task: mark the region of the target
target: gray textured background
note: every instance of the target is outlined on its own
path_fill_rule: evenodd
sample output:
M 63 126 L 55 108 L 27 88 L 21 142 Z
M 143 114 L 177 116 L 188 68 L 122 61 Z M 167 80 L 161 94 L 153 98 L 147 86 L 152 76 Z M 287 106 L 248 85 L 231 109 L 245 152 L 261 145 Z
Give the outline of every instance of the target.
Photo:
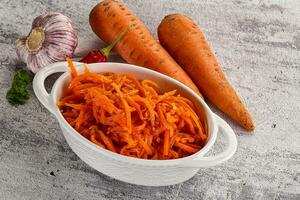
M 136 186 L 116 181 L 97 172 L 81 161 L 70 149 L 66 143 L 55 120 L 34 96 L 26 105 L 15 108 L 6 103 L 5 95 L 11 83 L 15 68 L 24 67 L 16 58 L 14 43 L 17 38 L 28 33 L 34 17 L 47 11 L 59 11 L 70 17 L 78 30 L 82 47 L 102 45 L 92 33 L 88 24 L 88 12 L 97 1 L 81 0 L 65 1 L 61 0 L 41 1 L 17 0 L 13 1 L 1 0 L 0 5 L 0 165 L 0 199 L 164 199 L 300 199 L 300 35 L 300 0 L 280 0 L 274 1 L 260 0 L 237 0 L 233 1 L 213 0 L 200 1 L 194 0 L 157 0 L 153 1 L 129 0 L 124 1 L 142 20 L 156 36 L 156 28 L 163 16 L 169 13 L 178 12 L 186 13 L 197 21 L 206 35 L 219 61 L 223 67 L 231 82 L 248 106 L 257 124 L 257 129 L 253 135 L 248 134 L 230 122 L 237 134 L 239 145 L 237 152 L 231 160 L 219 166 L 202 170 L 192 179 L 184 183 L 168 187 L 155 188 Z

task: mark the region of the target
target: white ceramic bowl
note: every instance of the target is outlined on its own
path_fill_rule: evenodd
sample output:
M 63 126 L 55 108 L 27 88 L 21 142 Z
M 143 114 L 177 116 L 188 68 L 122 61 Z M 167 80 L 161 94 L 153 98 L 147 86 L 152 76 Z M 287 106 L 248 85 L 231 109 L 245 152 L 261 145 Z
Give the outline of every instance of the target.
M 165 90 L 177 89 L 181 95 L 187 97 L 195 104 L 201 115 L 205 117 L 207 125 L 208 138 L 207 143 L 200 151 L 190 156 L 183 158 L 171 160 L 149 160 L 133 158 L 121 155 L 99 147 L 82 136 L 77 131 L 72 128 L 64 118 L 55 103 L 63 96 L 64 91 L 71 79 L 71 76 L 66 62 L 56 63 L 44 68 L 37 73 L 33 81 L 33 88 L 36 95 L 39 100 L 57 119 L 67 142 L 73 151 L 86 163 L 93 168 L 100 172 L 116 179 L 134 184 L 149 186 L 162 186 L 176 184 L 187 180 L 194 176 L 201 167 L 208 167 L 217 165 L 229 159 L 235 153 L 237 146 L 236 136 L 230 126 L 223 120 L 212 112 L 204 101 L 194 92 L 182 83 L 160 73 L 144 68 L 128 64 L 116 63 L 103 63 L 89 64 L 89 67 L 92 72 L 106 72 L 125 73 L 134 75 L 139 79 L 148 79 L 156 81 Z M 208 157 L 204 156 L 214 145 L 219 129 L 222 129 L 228 139 L 227 146 L 224 151 L 216 155 Z M 48 76 L 58 72 L 65 72 L 57 80 L 53 86 L 51 94 L 47 93 L 44 87 L 44 81 Z M 81 63 L 74 63 L 80 74 L 84 71 Z

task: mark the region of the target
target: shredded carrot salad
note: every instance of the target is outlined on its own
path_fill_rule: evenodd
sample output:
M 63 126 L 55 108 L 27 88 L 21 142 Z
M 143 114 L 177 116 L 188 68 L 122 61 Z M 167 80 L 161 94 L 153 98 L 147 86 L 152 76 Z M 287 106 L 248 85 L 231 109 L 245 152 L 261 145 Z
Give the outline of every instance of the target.
M 85 67 L 85 72 L 79 76 L 70 59 L 68 61 L 71 73 L 73 77 L 65 94 L 57 103 L 65 119 L 75 130 L 98 146 L 123 155 L 146 159 L 174 159 L 184 157 L 192 154 L 200 150 L 206 142 L 207 135 L 191 101 L 177 94 L 175 90 L 161 94 L 158 91 L 158 85 L 154 82 L 150 80 L 144 80 L 140 81 L 131 75 L 125 74 L 119 75 L 111 72 L 103 73 L 91 73 L 87 67 Z

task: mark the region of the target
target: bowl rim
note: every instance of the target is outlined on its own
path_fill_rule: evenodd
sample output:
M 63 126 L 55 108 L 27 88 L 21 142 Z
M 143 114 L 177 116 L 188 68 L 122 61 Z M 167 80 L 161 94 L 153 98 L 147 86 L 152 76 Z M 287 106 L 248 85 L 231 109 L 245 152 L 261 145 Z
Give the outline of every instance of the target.
M 71 73 L 68 71 L 64 72 L 55 82 L 53 86 L 50 94 L 52 107 L 54 114 L 60 125 L 61 129 L 66 129 L 69 134 L 76 140 L 84 145 L 88 148 L 92 149 L 94 152 L 99 153 L 113 160 L 121 161 L 127 163 L 134 165 L 158 166 L 172 166 L 177 165 L 187 160 L 192 160 L 197 157 L 201 157 L 205 155 L 212 147 L 215 142 L 217 135 L 217 128 L 216 123 L 214 119 L 213 114 L 209 107 L 199 95 L 198 95 L 191 89 L 182 83 L 168 76 L 152 70 L 142 67 L 135 65 L 125 63 L 109 62 L 104 62 L 102 63 L 92 63 L 87 65 L 91 71 L 96 73 L 101 72 L 105 72 L 108 70 L 95 70 L 94 68 L 102 69 L 98 66 L 100 65 L 103 68 L 108 68 L 113 66 L 115 70 L 120 67 L 121 71 L 125 71 L 129 69 L 133 71 L 140 72 L 153 75 L 159 78 L 164 79 L 169 82 L 181 88 L 189 93 L 194 97 L 196 101 L 200 103 L 203 108 L 204 109 L 208 127 L 208 139 L 205 145 L 197 152 L 191 155 L 182 158 L 165 160 L 154 160 L 131 157 L 119 154 L 100 147 L 89 140 L 83 136 L 72 127 L 65 119 L 59 109 L 56 103 L 57 99 L 57 90 L 65 84 L 61 83 L 71 76 Z M 75 65 L 75 67 L 80 75 L 83 71 L 84 64 Z

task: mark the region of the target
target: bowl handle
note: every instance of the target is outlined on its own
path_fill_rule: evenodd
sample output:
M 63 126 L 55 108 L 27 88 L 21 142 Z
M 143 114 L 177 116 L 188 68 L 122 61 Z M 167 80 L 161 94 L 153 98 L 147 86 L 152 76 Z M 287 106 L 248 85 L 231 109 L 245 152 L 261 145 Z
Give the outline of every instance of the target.
M 33 89 L 35 94 L 39 100 L 51 113 L 55 115 L 54 111 L 53 110 L 53 102 L 51 101 L 51 97 L 46 90 L 44 84 L 46 78 L 51 75 L 55 73 L 62 72 L 66 72 L 69 70 L 67 64 L 67 62 L 56 62 L 58 63 L 54 63 L 47 66 L 38 71 L 34 77 L 33 82 Z M 74 62 L 74 66 L 82 63 Z
M 226 148 L 225 148 L 223 152 L 219 153 L 216 155 L 205 157 L 199 157 L 192 160 L 187 160 L 180 164 L 181 166 L 190 167 L 198 167 L 196 168 L 203 167 L 208 167 L 217 165 L 226 161 L 233 156 L 236 151 L 237 147 L 237 141 L 236 136 L 234 132 L 230 126 L 221 118 L 217 115 L 213 114 L 219 130 L 221 129 L 228 139 L 228 143 Z

